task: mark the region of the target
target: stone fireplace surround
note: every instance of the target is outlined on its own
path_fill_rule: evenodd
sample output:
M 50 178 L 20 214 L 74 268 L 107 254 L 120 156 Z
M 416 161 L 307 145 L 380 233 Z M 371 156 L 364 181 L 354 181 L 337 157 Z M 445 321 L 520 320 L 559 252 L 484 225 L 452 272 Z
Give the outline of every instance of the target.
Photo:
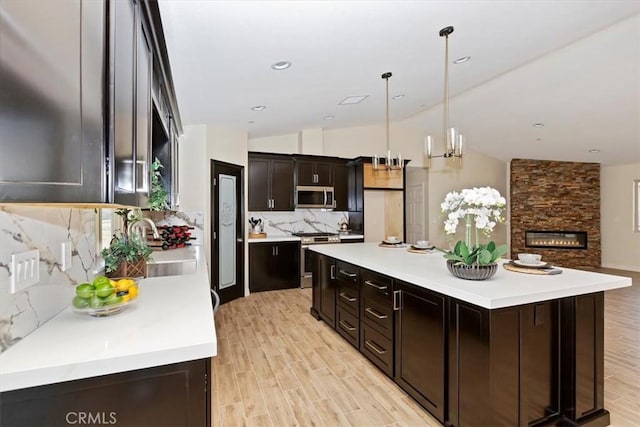
M 519 253 L 540 253 L 544 260 L 560 266 L 582 269 L 592 269 L 601 265 L 600 202 L 600 165 L 596 163 L 583 163 L 520 159 L 512 159 L 510 166 L 511 245 L 512 257 L 516 258 Z M 533 230 L 559 231 L 570 230 L 587 232 L 587 249 L 546 248 L 534 248 L 526 246 L 525 233 Z

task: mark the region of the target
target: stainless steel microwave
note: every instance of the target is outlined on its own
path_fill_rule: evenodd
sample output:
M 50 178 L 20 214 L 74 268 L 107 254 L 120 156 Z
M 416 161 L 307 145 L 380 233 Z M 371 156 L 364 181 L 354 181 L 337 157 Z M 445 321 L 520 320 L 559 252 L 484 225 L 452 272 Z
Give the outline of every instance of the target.
M 297 208 L 308 208 L 325 209 L 330 210 L 335 208 L 334 189 L 333 187 L 319 186 L 296 186 L 296 192 Z

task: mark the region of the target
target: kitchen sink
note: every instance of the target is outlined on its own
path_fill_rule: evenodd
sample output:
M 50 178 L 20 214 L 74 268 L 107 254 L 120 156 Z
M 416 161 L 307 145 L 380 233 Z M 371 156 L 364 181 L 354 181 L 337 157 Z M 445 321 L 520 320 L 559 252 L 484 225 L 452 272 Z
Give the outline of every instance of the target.
M 147 277 L 176 276 L 174 275 L 194 274 L 196 271 L 196 260 L 191 260 L 187 261 L 164 262 L 160 263 L 147 263 Z

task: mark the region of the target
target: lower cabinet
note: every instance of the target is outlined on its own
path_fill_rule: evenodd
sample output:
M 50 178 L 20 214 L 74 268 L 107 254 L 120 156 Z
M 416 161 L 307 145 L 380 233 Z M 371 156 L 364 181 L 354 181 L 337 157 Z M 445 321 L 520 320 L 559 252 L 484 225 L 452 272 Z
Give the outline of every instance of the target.
M 444 423 L 445 413 L 445 343 L 445 297 L 436 293 L 401 282 L 396 280 L 395 288 L 398 292 L 399 308 L 396 312 L 395 323 L 395 382 L 441 422 Z
M 333 328 L 336 328 L 336 290 L 337 286 L 335 264 L 334 259 L 312 251 L 313 274 L 312 279 L 312 314 L 318 319 L 322 319 Z
M 300 246 L 299 242 L 271 242 L 269 243 L 251 243 L 249 246 L 249 286 L 250 292 L 254 292 L 284 289 L 295 288 L 300 286 Z
M 0 426 L 63 426 L 76 424 L 81 425 L 162 426 L 211 426 L 211 400 L 210 359 L 203 359 L 132 371 L 6 392 L 0 394 Z

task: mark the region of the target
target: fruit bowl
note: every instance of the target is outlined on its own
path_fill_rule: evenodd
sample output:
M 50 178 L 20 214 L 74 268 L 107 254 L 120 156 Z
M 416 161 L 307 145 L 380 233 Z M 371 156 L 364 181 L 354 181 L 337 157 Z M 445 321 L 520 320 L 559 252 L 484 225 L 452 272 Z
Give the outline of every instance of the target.
M 75 294 L 72 300 L 72 306 L 74 310 L 79 313 L 88 314 L 95 317 L 101 317 L 114 315 L 122 311 L 130 304 L 136 300 L 139 292 L 138 281 L 132 278 L 108 278 L 104 276 L 97 276 L 92 283 L 83 283 L 76 286 Z

